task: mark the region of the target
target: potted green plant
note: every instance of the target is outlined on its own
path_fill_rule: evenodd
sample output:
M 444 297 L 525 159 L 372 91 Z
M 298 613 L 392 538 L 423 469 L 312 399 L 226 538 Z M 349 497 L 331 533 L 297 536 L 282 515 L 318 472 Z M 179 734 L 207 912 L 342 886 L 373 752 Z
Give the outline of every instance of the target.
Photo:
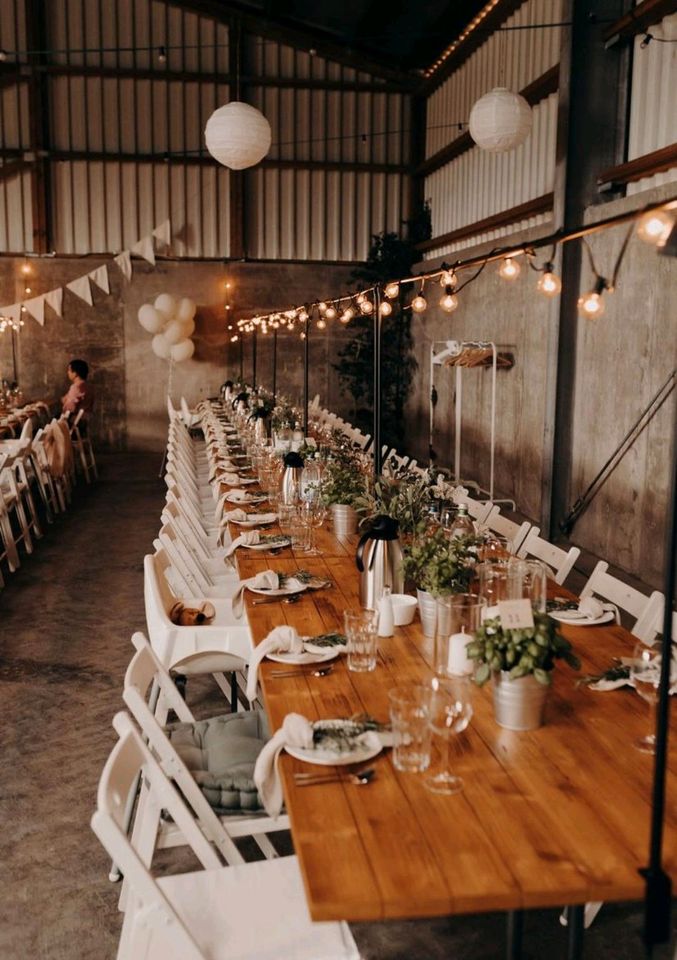
M 475 537 L 466 537 L 449 540 L 443 528 L 437 528 L 434 532 L 420 536 L 404 547 L 404 576 L 415 584 L 417 592 L 422 628 L 425 635 L 432 638 L 435 634 L 437 598 L 455 593 L 467 592 L 476 560 L 476 550 L 479 540 Z
M 334 451 L 326 463 L 325 471 L 322 481 L 322 491 L 323 501 L 331 510 L 334 532 L 337 537 L 355 533 L 357 529 L 358 515 L 357 510 L 366 492 L 366 481 L 356 457 L 348 449 Z
M 533 626 L 517 629 L 503 628 L 500 617 L 486 619 L 467 647 L 467 656 L 476 662 L 474 681 L 480 686 L 492 678 L 496 721 L 500 726 L 513 730 L 528 730 L 537 728 L 542 724 L 546 698 L 556 661 L 561 659 L 574 669 L 580 669 L 580 661 L 573 652 L 571 645 L 560 632 L 559 625 L 546 614 L 533 611 Z
M 368 488 L 357 504 L 358 511 L 364 515 L 363 522 L 380 515 L 385 515 L 397 520 L 400 535 L 405 542 L 415 536 L 424 533 L 427 525 L 431 498 L 431 490 L 428 476 L 401 469 L 390 473 L 384 473 Z

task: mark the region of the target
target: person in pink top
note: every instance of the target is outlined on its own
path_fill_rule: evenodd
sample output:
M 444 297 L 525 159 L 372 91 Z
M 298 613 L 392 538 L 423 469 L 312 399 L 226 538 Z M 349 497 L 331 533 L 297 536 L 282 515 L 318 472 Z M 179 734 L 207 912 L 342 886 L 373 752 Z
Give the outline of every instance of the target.
M 84 418 L 88 417 L 94 406 L 94 390 L 87 382 L 89 370 L 87 362 L 81 359 L 72 359 L 69 364 L 67 370 L 67 375 L 71 385 L 68 391 L 62 398 L 62 412 L 70 414 L 72 419 L 78 414 L 80 410 L 84 410 Z

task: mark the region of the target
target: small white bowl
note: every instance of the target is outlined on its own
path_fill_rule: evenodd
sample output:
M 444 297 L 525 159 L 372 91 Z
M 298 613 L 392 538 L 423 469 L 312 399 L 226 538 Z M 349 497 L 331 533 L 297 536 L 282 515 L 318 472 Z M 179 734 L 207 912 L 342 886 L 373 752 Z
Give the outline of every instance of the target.
M 402 594 L 392 594 L 391 598 L 393 613 L 393 621 L 395 626 L 400 626 L 412 624 L 417 605 L 417 599 L 413 596 Z

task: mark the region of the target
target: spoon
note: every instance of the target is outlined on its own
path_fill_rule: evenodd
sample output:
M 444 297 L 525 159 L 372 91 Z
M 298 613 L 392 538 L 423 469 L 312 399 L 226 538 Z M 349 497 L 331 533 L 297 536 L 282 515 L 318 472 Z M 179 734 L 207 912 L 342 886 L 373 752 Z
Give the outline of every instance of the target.
M 328 774 L 295 774 L 295 782 L 298 787 L 315 785 L 346 782 L 357 785 L 368 785 L 375 776 L 375 770 L 371 768 L 356 773 Z
M 274 678 L 282 678 L 298 676 L 305 676 L 322 677 L 330 674 L 333 670 L 333 665 L 332 665 L 314 670 L 309 670 L 297 669 L 285 671 L 271 671 L 270 676 Z
M 275 597 L 253 600 L 251 605 L 257 605 L 276 602 L 287 604 L 292 604 L 297 603 L 301 598 L 299 593 L 288 597 Z

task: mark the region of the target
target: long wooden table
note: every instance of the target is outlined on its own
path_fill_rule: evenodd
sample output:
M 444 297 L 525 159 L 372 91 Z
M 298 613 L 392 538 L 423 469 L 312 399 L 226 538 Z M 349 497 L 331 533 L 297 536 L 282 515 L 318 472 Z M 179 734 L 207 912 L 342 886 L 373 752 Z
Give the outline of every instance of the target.
M 459 738 L 455 770 L 464 778 L 464 792 L 451 798 L 427 792 L 420 775 L 396 772 L 387 749 L 372 762 L 378 774 L 368 787 L 334 784 L 302 789 L 295 786 L 292 773 L 309 767 L 285 754 L 280 758 L 287 807 L 312 919 L 359 921 L 560 906 L 594 901 L 641 899 L 645 884 L 638 871 L 648 860 L 652 758 L 637 751 L 632 742 L 649 731 L 648 707 L 631 688 L 602 693 L 575 684 L 578 675 L 563 664 L 556 669 L 544 726 L 536 731 L 517 733 L 501 729 L 494 720 L 490 685 L 476 691 L 472 724 Z M 410 627 L 396 628 L 394 637 L 380 640 L 378 666 L 371 674 L 350 673 L 341 657 L 330 676 L 275 679 L 269 673 L 277 665 L 264 661 L 260 670 L 265 706 L 274 730 L 292 710 L 312 719 L 344 717 L 363 711 L 382 721 L 388 720 L 388 692 L 396 683 L 426 679 L 431 673 L 433 641 L 424 637 L 417 619 Z M 355 538 L 337 539 L 325 528 L 317 533 L 322 558 L 295 557 L 289 548 L 273 558 L 240 549 L 237 560 L 242 578 L 268 568 L 288 572 L 303 568 L 334 581 L 333 589 L 304 593 L 297 604 L 270 603 L 252 606 L 253 594 L 246 593 L 247 613 L 255 644 L 274 627 L 287 622 L 306 635 L 341 629 L 344 609 L 359 608 L 359 583 L 354 561 Z M 632 652 L 633 637 L 614 624 L 600 627 L 562 627 L 582 661 L 582 673 L 598 673 L 610 666 L 613 657 Z M 666 869 L 677 882 L 677 738 L 671 737 L 665 843 Z

